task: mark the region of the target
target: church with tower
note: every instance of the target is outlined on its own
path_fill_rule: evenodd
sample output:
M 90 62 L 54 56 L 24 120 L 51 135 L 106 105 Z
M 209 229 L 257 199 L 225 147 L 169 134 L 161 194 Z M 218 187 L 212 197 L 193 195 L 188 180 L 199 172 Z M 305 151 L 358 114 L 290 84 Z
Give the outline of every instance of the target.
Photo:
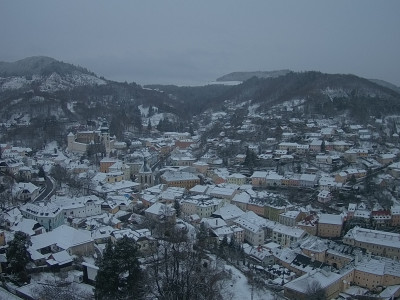
M 138 176 L 138 183 L 140 183 L 142 189 L 148 188 L 149 187 L 154 186 L 155 176 L 154 178 L 153 172 L 146 158 L 144 158 L 144 161 L 142 166 L 139 171 Z

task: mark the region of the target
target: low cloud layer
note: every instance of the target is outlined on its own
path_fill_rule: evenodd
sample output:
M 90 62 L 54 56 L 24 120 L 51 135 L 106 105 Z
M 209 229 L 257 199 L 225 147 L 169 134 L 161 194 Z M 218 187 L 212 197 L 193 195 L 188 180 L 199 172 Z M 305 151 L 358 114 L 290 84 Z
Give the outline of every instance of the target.
M 318 70 L 329 73 L 351 73 L 369 78 L 379 78 L 400 85 L 400 34 L 399 1 L 388 1 L 382 2 L 365 0 L 325 2 L 317 1 L 257 1 L 248 2 L 238 1 L 117 1 L 56 1 L 52 0 L 23 2 L 7 0 L 0 3 L 0 41 L 0 61 L 14 61 L 28 56 L 45 55 L 68 62 L 81 65 L 101 75 L 114 80 L 143 83 L 167 83 L 184 84 L 209 82 L 224 74 L 234 71 L 244 71 L 290 69 L 297 71 L 306 70 Z

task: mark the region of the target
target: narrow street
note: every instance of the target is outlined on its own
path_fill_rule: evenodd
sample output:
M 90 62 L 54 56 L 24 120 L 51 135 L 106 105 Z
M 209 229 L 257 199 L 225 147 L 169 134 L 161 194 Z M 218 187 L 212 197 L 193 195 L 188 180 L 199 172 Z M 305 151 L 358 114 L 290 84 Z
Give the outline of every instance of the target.
M 38 202 L 48 200 L 51 196 L 55 194 L 55 184 L 54 180 L 51 176 L 47 175 L 46 177 L 45 186 L 45 190 L 40 193 L 38 197 L 31 202 Z

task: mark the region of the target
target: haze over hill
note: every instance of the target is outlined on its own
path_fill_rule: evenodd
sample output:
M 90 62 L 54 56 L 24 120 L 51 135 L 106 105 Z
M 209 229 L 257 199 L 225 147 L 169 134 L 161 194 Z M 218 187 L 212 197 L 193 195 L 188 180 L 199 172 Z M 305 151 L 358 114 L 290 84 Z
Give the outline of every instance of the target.
M 87 69 L 60 61 L 57 61 L 56 59 L 44 56 L 32 56 L 13 62 L 0 62 L 0 77 L 21 76 L 44 75 L 48 75 L 55 72 L 61 75 L 74 72 L 80 72 L 85 74 L 94 75 L 94 73 L 87 70 Z
M 253 77 L 264 78 L 273 78 L 285 75 L 290 72 L 292 71 L 289 70 L 278 70 L 274 71 L 262 71 L 240 72 L 233 72 L 222 76 L 216 79 L 217 82 L 230 81 L 245 81 Z

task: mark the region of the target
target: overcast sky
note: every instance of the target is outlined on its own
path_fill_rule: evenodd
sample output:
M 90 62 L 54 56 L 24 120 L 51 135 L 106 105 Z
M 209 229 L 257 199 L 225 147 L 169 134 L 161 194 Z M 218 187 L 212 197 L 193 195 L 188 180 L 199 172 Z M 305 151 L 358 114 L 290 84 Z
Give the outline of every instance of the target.
M 207 83 L 222 75 L 235 71 L 247 71 L 289 69 L 296 71 L 315 70 L 330 73 L 352 73 L 363 77 L 383 79 L 400 86 L 400 0 L 380 1 L 376 0 L 302 1 L 297 0 L 257 1 L 212 0 L 190 1 L 145 0 L 141 1 L 59 0 L 34 1 L 0 0 L 0 61 L 15 61 L 29 56 L 44 55 L 85 67 L 106 78 L 115 80 L 142 83 L 171 83 L 178 84 Z

